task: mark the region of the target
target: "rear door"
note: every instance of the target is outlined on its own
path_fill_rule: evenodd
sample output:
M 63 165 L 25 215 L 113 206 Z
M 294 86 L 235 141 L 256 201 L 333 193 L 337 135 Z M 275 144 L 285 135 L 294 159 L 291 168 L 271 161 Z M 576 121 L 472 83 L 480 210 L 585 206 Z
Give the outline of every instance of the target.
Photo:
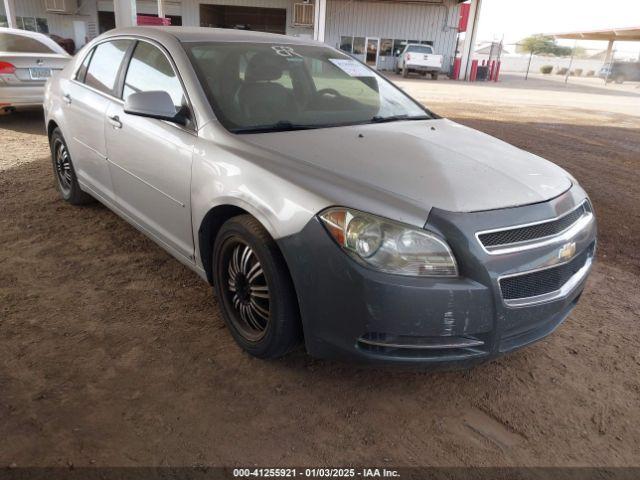
M 190 198 L 192 154 L 197 135 L 193 125 L 181 126 L 171 122 L 124 113 L 124 102 L 131 93 L 150 91 L 166 91 L 171 96 L 177 109 L 181 109 L 192 119 L 186 95 L 176 69 L 167 53 L 157 44 L 140 40 L 136 44 L 124 76 L 122 100 L 110 102 L 106 115 L 105 133 L 107 153 L 111 175 L 120 208 L 170 249 L 188 259 L 193 260 L 193 240 Z
M 106 110 L 115 97 L 118 75 L 127 51 L 133 44 L 133 40 L 119 39 L 98 44 L 84 59 L 73 81 L 64 83 L 63 92 L 66 126 L 65 134 L 71 153 L 78 178 L 81 184 L 86 185 L 96 194 L 107 200 L 113 201 L 113 187 L 108 166 L 104 134 Z

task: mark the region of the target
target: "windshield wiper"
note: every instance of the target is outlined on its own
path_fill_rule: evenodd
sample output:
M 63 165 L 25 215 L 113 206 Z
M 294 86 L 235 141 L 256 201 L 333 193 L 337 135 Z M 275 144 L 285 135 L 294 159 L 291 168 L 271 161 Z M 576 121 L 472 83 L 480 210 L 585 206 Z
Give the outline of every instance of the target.
M 432 117 L 427 115 L 410 116 L 405 114 L 399 115 L 385 116 L 375 116 L 370 119 L 371 123 L 384 123 L 397 121 L 414 120 L 423 120 L 432 119 Z
M 285 131 L 306 130 L 310 129 L 323 128 L 324 125 L 297 124 L 289 121 L 280 121 L 274 124 L 245 127 L 236 128 L 231 130 L 234 133 L 255 133 L 278 132 Z

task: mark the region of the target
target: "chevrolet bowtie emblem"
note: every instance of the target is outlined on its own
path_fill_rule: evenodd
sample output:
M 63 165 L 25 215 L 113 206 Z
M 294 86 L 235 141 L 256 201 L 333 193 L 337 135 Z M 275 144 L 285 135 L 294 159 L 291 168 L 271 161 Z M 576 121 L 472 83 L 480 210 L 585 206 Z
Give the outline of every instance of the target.
M 572 258 L 576 251 L 576 243 L 574 242 L 569 242 L 564 245 L 559 249 L 558 254 L 559 259 L 566 261 Z

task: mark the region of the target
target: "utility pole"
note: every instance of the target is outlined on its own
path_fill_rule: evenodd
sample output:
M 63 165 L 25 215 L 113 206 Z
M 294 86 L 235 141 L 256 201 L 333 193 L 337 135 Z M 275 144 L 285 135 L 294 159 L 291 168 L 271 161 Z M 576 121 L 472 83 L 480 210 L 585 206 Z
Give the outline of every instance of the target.
M 525 78 L 526 81 L 528 78 L 530 67 L 532 62 L 533 52 L 534 54 L 533 48 L 530 52 L 530 56 L 526 73 Z
M 575 55 L 575 51 L 577 47 L 577 38 L 574 43 L 574 47 L 573 47 L 570 59 L 569 67 L 568 67 L 565 78 L 565 84 L 568 83 L 568 79 L 570 74 L 574 56 Z

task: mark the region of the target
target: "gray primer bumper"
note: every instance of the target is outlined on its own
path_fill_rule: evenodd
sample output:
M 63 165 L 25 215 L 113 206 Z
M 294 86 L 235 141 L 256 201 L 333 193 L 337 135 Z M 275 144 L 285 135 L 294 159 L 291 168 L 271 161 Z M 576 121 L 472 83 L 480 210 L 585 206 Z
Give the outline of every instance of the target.
M 565 297 L 545 304 L 516 308 L 507 307 L 503 302 L 498 282 L 500 275 L 533 270 L 557 260 L 558 244 L 507 255 L 489 255 L 475 238 L 477 231 L 532 222 L 553 218 L 579 205 L 587 197 L 580 188 L 575 187 L 568 192 L 548 202 L 522 207 L 475 213 L 454 213 L 433 209 L 425 228 L 439 233 L 447 239 L 458 261 L 460 278 L 417 278 L 386 274 L 364 267 L 353 260 L 335 244 L 317 218 L 312 219 L 300 233 L 278 240 L 291 272 L 299 300 L 307 350 L 315 357 L 357 359 L 372 362 L 415 364 L 437 364 L 465 366 L 492 358 L 540 339 L 552 332 L 568 315 L 576 304 L 584 286 L 584 279 Z M 360 341 L 364 335 L 366 339 L 419 337 L 421 341 L 433 342 L 464 341 L 469 339 L 482 344 L 461 348 L 437 348 L 407 349 L 380 348 Z M 595 221 L 573 239 L 577 244 L 576 254 L 594 247 L 596 232 Z

